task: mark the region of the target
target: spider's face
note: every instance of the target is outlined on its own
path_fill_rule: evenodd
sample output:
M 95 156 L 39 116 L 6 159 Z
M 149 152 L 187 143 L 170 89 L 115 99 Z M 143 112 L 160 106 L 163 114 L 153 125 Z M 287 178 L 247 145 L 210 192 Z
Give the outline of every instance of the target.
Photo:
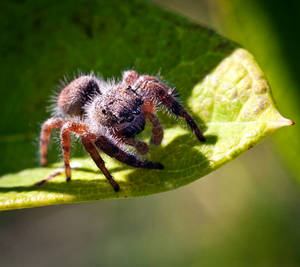
M 144 130 L 145 125 L 145 121 L 144 116 L 142 112 L 142 107 L 143 101 L 139 98 L 135 98 L 131 100 L 133 101 L 128 102 L 125 100 L 119 100 L 119 103 L 118 108 L 116 108 L 118 116 L 118 120 L 117 124 L 115 128 L 119 135 L 124 136 L 129 138 L 134 136 Z
M 120 136 L 133 137 L 144 129 L 145 124 L 145 120 L 142 111 L 142 106 L 143 102 L 141 98 L 137 95 L 126 92 L 119 91 L 113 91 L 109 94 L 105 95 L 102 95 L 93 102 L 92 113 L 93 121 L 109 128 L 113 128 L 116 133 Z

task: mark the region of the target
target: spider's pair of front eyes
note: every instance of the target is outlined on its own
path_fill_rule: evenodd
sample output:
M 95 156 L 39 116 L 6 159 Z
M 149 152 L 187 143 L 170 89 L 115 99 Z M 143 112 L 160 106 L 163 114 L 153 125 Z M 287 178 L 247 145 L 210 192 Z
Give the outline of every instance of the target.
M 126 109 L 118 114 L 118 117 L 105 109 L 102 109 L 102 113 L 105 115 L 110 115 L 110 117 L 112 117 L 114 121 L 121 124 L 122 123 L 127 122 L 131 122 L 134 120 L 134 116 L 136 115 L 140 115 L 141 113 L 141 106 L 136 106 L 134 110 L 130 111 Z
M 129 111 L 129 110 L 125 108 L 127 110 L 122 112 L 119 114 L 119 117 L 126 117 L 131 113 L 135 115 L 139 115 L 141 112 L 141 108 L 143 104 L 143 100 L 139 98 L 137 98 L 132 106 L 132 111 Z M 109 114 L 113 116 L 114 116 L 110 111 L 106 111 L 108 110 L 104 108 L 100 111 L 105 115 Z

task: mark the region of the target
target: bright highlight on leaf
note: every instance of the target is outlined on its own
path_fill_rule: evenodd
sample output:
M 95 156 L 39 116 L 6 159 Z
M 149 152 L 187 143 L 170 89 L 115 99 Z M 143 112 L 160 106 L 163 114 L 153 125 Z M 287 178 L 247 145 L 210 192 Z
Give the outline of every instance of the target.
M 33 186 L 33 184 L 50 175 L 62 166 L 61 162 L 45 168 L 36 168 L 26 169 L 16 173 L 8 173 L 0 178 L 0 210 L 11 209 L 103 199 L 144 196 L 177 188 L 199 179 L 250 148 L 272 132 L 283 126 L 291 125 L 292 121 L 283 118 L 275 108 L 266 79 L 252 56 L 245 50 L 238 47 L 209 30 L 204 29 L 150 5 L 139 1 L 131 3 L 131 9 L 142 8 L 157 15 L 158 24 L 153 23 L 153 30 L 159 24 L 168 26 L 162 29 L 164 36 L 164 43 L 170 43 L 174 38 L 174 28 L 179 40 L 178 47 L 186 47 L 172 66 L 166 66 L 162 71 L 163 77 L 171 82 L 182 96 L 184 106 L 192 113 L 198 124 L 202 126 L 207 139 L 207 143 L 201 144 L 184 124 L 179 124 L 161 114 L 162 122 L 166 133 L 161 147 L 152 147 L 148 159 L 154 161 L 158 161 L 164 164 L 165 170 L 148 170 L 132 168 L 103 155 L 107 167 L 120 185 L 121 191 L 116 194 L 105 178 L 95 165 L 90 158 L 72 158 L 71 162 L 79 164 L 79 168 L 72 170 L 72 181 L 67 184 L 63 173 L 53 180 L 40 187 Z M 149 60 L 149 52 L 151 55 L 151 44 L 139 44 L 141 51 L 136 57 L 135 69 L 145 71 L 147 67 L 154 72 L 158 70 L 159 63 L 154 62 L 155 56 L 159 59 L 163 56 L 160 51 Z M 135 21 L 139 21 L 141 25 L 150 23 L 141 14 L 137 13 L 128 17 L 129 24 Z M 129 47 L 134 46 L 137 40 L 128 38 L 124 43 Z M 148 128 L 140 138 L 149 142 L 150 133 Z M 153 33 L 147 32 L 142 38 L 152 38 Z M 173 60 L 170 53 L 166 51 L 166 60 Z M 124 10 L 115 9 L 117 18 Z M 113 3 L 104 6 L 101 10 L 109 9 Z M 145 67 L 143 61 L 153 65 Z M 109 37 L 111 33 L 104 32 L 104 36 Z M 124 69 L 120 66 L 120 72 Z

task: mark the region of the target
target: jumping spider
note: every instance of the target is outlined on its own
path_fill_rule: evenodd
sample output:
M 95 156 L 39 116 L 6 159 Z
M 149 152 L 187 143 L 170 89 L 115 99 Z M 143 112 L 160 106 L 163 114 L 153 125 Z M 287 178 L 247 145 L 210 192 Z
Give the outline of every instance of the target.
M 60 133 L 61 144 L 63 155 L 66 180 L 70 181 L 71 177 L 70 158 L 70 133 L 73 132 L 79 136 L 84 147 L 110 183 L 115 191 L 119 191 L 119 186 L 106 168 L 104 162 L 98 152 L 97 148 L 111 157 L 136 168 L 157 169 L 164 169 L 163 165 L 158 162 L 144 161 L 126 151 L 126 145 L 133 146 L 137 152 L 144 155 L 148 153 L 148 145 L 142 141 L 136 140 L 135 136 L 144 130 L 145 120 L 149 120 L 152 125 L 152 137 L 151 142 L 156 145 L 160 145 L 163 137 L 163 129 L 155 113 L 156 107 L 162 105 L 177 116 L 183 117 L 201 142 L 206 140 L 193 119 L 175 99 L 175 92 L 155 77 L 144 75 L 140 76 L 135 70 L 124 71 L 122 81 L 118 83 L 104 81 L 91 74 L 78 77 L 65 87 L 58 96 L 56 102 L 56 115 L 50 118 L 43 123 L 40 136 L 40 162 L 43 167 L 47 164 L 47 149 L 52 129 L 61 128 Z

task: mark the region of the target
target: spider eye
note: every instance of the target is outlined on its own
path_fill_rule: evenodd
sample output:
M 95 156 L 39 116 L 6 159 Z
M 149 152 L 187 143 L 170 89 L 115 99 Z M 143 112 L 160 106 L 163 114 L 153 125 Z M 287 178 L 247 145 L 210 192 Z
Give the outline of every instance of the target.
M 137 99 L 136 100 L 136 104 L 138 105 L 142 105 L 143 104 L 143 100 L 139 98 Z
M 102 109 L 102 113 L 105 114 L 106 114 L 106 110 L 104 109 Z
M 138 108 L 132 112 L 133 114 L 138 115 L 141 113 L 141 109 L 139 108 Z

